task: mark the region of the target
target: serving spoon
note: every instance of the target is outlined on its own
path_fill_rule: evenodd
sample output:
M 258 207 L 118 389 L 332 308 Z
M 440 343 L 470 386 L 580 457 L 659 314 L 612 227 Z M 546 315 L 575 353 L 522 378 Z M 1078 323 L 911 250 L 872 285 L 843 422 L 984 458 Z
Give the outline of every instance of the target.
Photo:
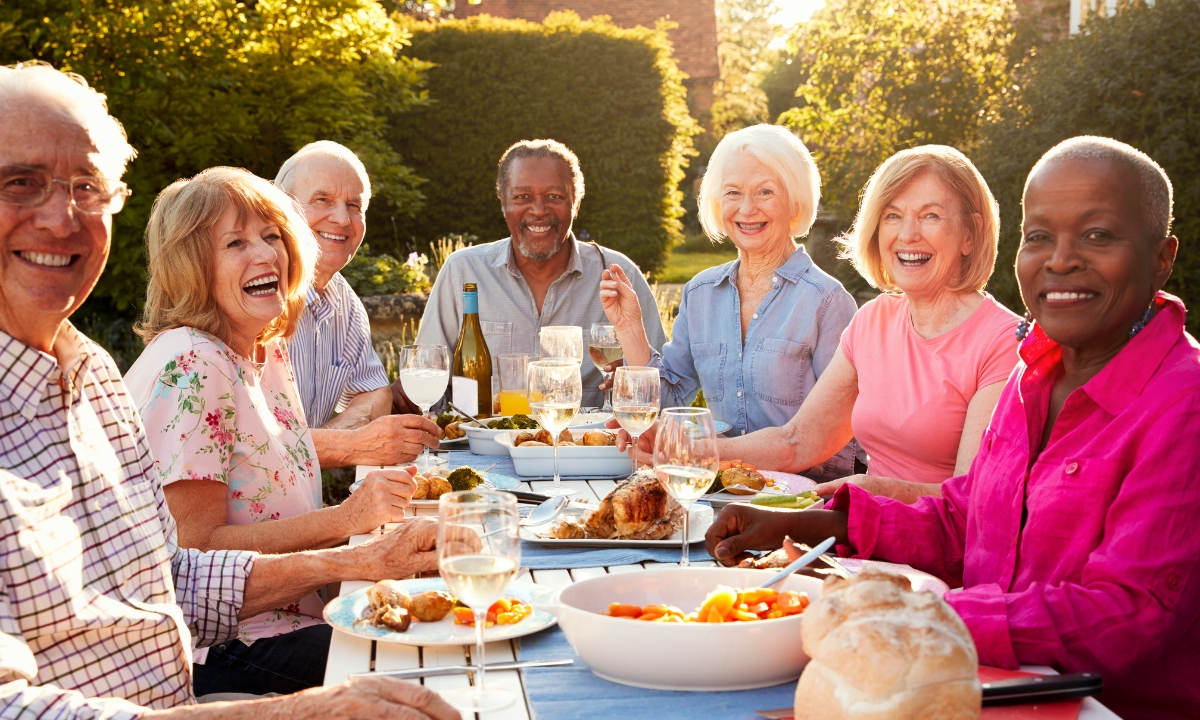
M 784 580 L 798 570 L 810 564 L 833 546 L 836 541 L 836 537 L 830 537 L 817 545 L 811 550 L 787 566 L 780 572 L 759 587 L 768 588 Z

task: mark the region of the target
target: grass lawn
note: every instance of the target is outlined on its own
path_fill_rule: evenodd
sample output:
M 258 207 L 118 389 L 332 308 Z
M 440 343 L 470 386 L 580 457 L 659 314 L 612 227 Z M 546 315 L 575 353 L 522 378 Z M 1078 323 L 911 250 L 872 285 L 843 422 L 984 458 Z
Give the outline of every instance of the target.
M 684 250 L 686 246 L 672 249 L 669 253 L 663 270 L 655 278 L 658 283 L 686 283 L 702 270 L 731 261 L 737 257 L 737 251 L 728 241 L 722 245 L 703 252 L 688 252 Z

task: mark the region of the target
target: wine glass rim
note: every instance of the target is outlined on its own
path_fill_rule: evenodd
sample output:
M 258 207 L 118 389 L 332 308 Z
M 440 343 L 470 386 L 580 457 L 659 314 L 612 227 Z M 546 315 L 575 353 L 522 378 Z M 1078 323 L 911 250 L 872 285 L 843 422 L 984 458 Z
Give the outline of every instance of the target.
M 706 414 L 711 415 L 711 410 L 707 408 L 685 407 L 672 407 L 661 410 L 663 415 L 671 414 L 674 415 L 688 415 L 701 416 Z
M 573 357 L 553 357 L 549 358 L 540 358 L 536 360 L 531 360 L 528 365 L 536 365 L 550 367 L 556 367 L 570 365 L 579 365 L 580 361 Z

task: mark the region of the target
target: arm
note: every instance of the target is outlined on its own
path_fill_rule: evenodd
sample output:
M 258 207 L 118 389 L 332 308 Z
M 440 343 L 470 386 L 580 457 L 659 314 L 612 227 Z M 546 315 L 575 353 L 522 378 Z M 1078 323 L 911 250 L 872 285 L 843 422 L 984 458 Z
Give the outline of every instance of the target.
M 392 403 L 392 395 L 389 387 L 385 386 L 372 391 L 360 393 L 351 398 L 344 410 L 320 428 L 313 428 L 314 440 L 316 433 L 323 429 L 338 429 L 351 430 L 360 428 L 375 419 L 384 415 L 390 414 Z
M 164 487 L 164 494 L 177 526 L 180 546 L 202 550 L 248 550 L 267 553 L 283 553 L 318 548 L 327 548 L 345 541 L 352 534 L 368 532 L 386 523 L 401 520 L 416 485 L 406 471 L 387 470 L 369 472 L 361 489 L 340 505 L 312 511 L 295 517 L 241 525 L 226 525 L 226 484 L 209 480 L 180 480 Z
M 988 425 L 1006 382 L 999 381 L 978 389 L 969 403 L 962 433 L 955 466 L 955 475 L 966 475 L 975 457 L 978 453 L 983 433 Z
M 325 428 L 312 430 L 311 434 L 320 465 L 325 468 L 359 465 L 398 465 L 412 461 L 421 452 L 423 447 L 437 448 L 440 431 L 434 422 L 418 414 L 406 414 L 396 415 L 386 414 L 357 429 L 335 429 Z M 385 388 L 382 392 L 389 392 L 389 403 L 392 390 Z

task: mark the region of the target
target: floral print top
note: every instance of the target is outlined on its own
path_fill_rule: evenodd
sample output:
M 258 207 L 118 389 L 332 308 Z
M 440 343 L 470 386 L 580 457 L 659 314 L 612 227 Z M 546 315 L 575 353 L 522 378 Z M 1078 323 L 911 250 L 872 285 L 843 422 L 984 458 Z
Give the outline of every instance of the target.
M 221 482 L 227 486 L 226 523 L 239 525 L 293 517 L 322 508 L 319 464 L 300 401 L 284 343 L 276 340 L 266 345 L 266 362 L 257 364 L 234 352 L 215 336 L 187 327 L 169 330 L 155 337 L 124 378 L 144 421 L 155 465 L 164 486 L 183 479 Z M 238 639 L 247 643 L 321 623 L 322 600 L 314 593 L 300 601 L 241 622 Z

